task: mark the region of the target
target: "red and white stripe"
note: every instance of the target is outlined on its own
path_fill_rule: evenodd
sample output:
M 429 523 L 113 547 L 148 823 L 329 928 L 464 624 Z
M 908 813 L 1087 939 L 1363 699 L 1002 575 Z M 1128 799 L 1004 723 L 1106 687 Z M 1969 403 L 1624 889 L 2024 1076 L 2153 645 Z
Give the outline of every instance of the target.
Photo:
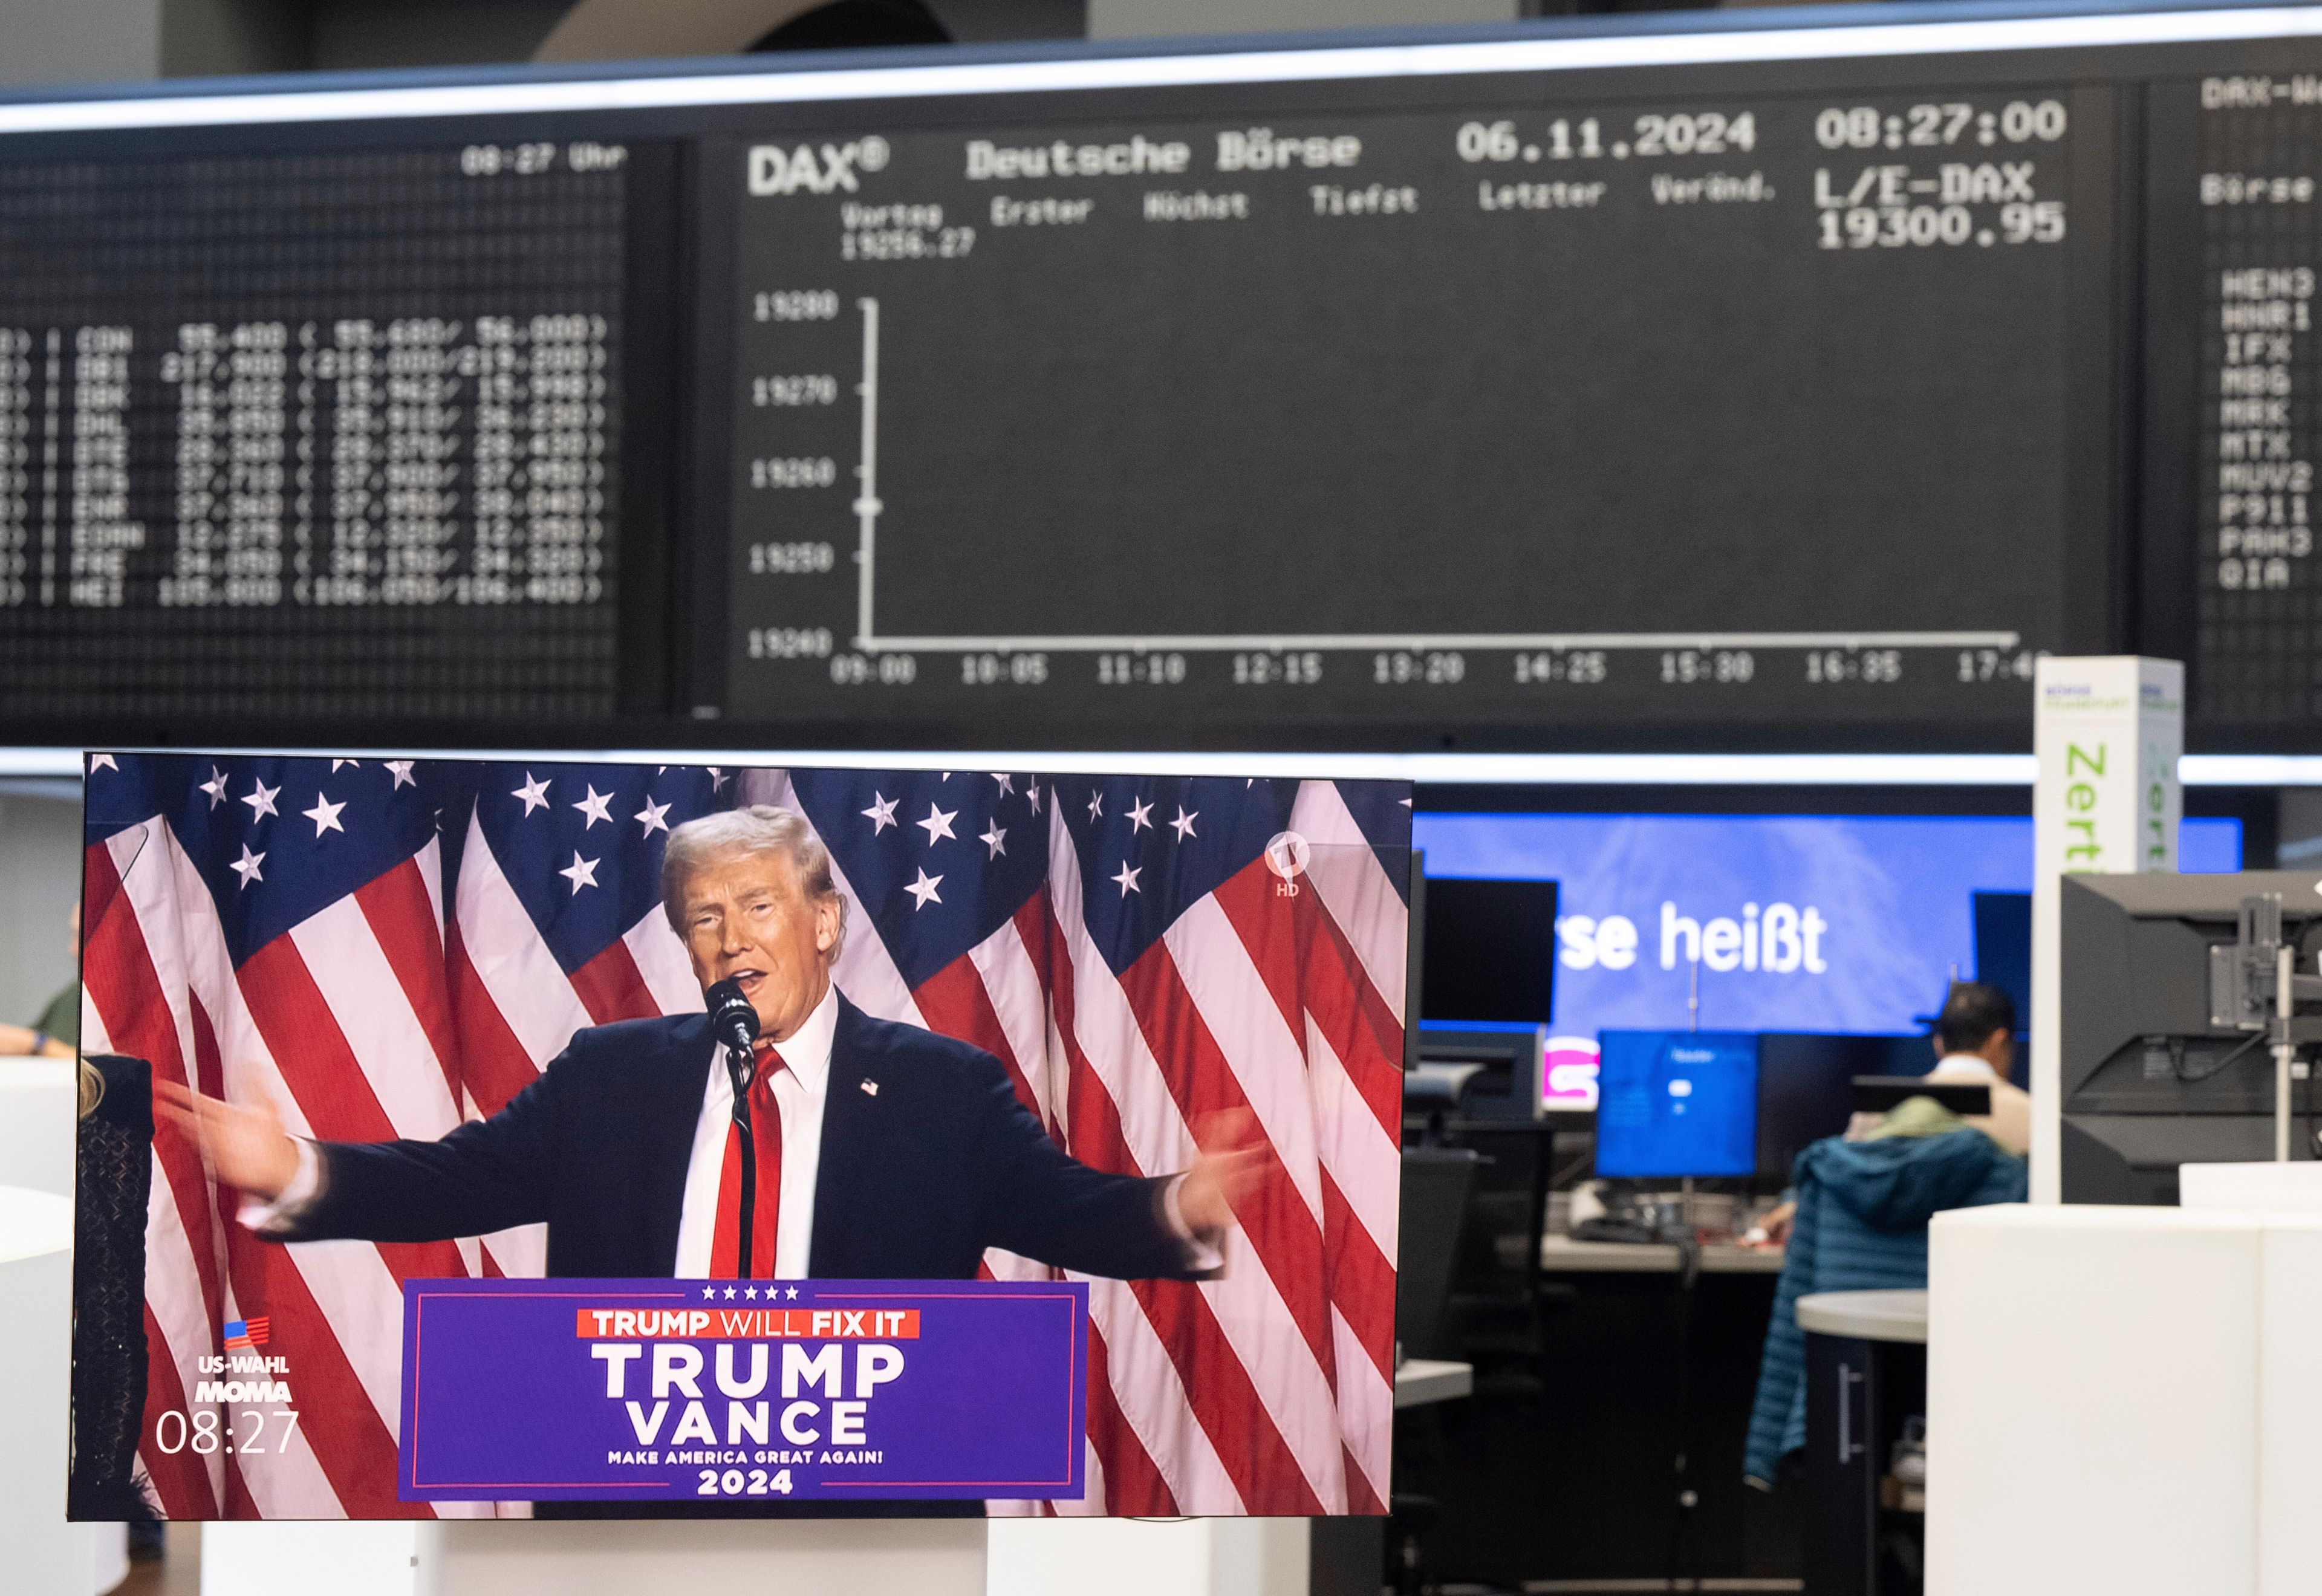
M 1196 1156 L 1193 1126 L 1222 1110 L 1249 1112 L 1274 1154 L 1274 1166 L 1241 1214 L 1224 1278 L 1198 1284 L 1092 1281 L 1091 1496 L 1047 1505 L 1057 1513 L 1300 1513 L 1382 1510 L 1388 1492 L 1404 921 L 1403 900 L 1331 785 L 1306 784 L 1292 821 L 1314 844 L 1308 877 L 1286 898 L 1259 863 L 1193 907 L 1123 976 L 1116 977 L 1084 932 L 1078 861 L 1060 818 L 1051 818 L 1049 889 L 962 959 L 912 990 L 845 881 L 850 927 L 838 983 L 859 1008 L 967 1039 L 1001 1059 L 1022 1099 L 1063 1145 L 1091 1165 L 1138 1175 L 1175 1172 Z M 745 779 L 752 800 L 795 806 L 786 776 L 761 771 Z M 993 1251 L 984 1271 L 998 1278 L 1038 1277 L 1043 1266 Z

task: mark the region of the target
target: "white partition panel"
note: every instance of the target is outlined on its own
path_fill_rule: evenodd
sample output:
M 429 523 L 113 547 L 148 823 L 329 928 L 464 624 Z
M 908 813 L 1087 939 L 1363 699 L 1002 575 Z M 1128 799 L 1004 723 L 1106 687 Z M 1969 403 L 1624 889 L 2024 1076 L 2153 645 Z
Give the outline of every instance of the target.
M 2281 1596 L 2315 1590 L 2311 1505 L 2322 1489 L 2322 1377 L 2313 1346 L 2322 1318 L 2322 1218 L 2302 1214 L 2063 1206 L 1969 1209 L 1937 1217 L 1931 1246 L 1927 1552 L 1929 1596 L 2047 1596 L 2061 1591 L 2105 1591 L 2106 1596 Z

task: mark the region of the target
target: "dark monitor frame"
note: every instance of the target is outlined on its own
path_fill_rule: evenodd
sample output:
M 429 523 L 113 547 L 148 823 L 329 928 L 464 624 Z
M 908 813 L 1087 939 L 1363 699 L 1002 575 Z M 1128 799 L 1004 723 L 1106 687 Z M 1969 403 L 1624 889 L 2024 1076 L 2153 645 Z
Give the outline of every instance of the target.
M 1853 1106 L 1856 1111 L 1884 1113 L 1914 1098 L 1926 1097 L 1961 1117 L 1988 1117 L 1991 1112 L 1991 1088 L 1988 1083 L 1970 1081 L 1933 1081 L 1915 1076 L 1856 1076 L 1851 1082 Z
M 1442 1023 L 1544 1026 L 1553 1020 L 1559 889 L 1557 881 L 1470 877 L 1438 877 L 1426 885 L 1422 959 L 1425 1019 Z M 1512 929 L 1519 934 L 1512 949 L 1504 938 Z

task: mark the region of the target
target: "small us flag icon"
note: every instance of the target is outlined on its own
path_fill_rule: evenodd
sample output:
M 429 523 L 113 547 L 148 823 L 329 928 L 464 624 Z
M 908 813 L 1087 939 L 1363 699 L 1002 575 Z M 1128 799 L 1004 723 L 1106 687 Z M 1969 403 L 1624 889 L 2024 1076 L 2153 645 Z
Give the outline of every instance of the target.
M 265 1316 L 246 1320 L 227 1321 L 224 1327 L 224 1345 L 227 1350 L 249 1349 L 268 1345 L 270 1319 Z

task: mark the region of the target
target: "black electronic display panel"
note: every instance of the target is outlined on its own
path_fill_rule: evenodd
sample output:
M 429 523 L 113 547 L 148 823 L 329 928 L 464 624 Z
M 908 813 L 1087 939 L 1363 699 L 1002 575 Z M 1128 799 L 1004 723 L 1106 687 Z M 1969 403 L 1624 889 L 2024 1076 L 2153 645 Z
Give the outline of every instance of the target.
M 533 144 L 0 163 L 0 716 L 167 725 L 336 719 L 480 723 L 608 714 L 617 703 L 627 150 L 616 144 Z
M 825 62 L 374 79 L 0 105 L 0 735 L 17 742 L 566 741 L 608 746 L 1995 749 L 2025 746 L 2036 656 L 2134 650 L 2188 660 L 2192 745 L 2322 749 L 2322 591 L 2311 575 L 2312 303 L 2321 257 L 2322 47 L 2295 13 L 2221 8 L 2007 16 L 1897 11 L 1705 18 L 1696 32 L 1584 20 L 1370 45 L 857 55 Z
M 1584 101 L 1566 79 L 1517 96 L 1397 109 L 895 127 L 858 122 L 718 145 L 702 189 L 731 248 L 727 685 L 729 715 L 971 726 L 983 715 L 1192 729 L 1582 727 L 1990 728 L 2026 722 L 2033 657 L 2099 641 L 2072 613 L 2074 527 L 2103 510 L 2105 458 L 2084 448 L 2073 359 L 2107 338 L 2106 218 L 2083 204 L 2110 181 L 2112 96 L 2067 84 Z
M 2149 306 L 2155 364 L 2154 455 L 2162 473 L 2149 500 L 2144 533 L 2155 643 L 2189 661 L 2189 716 L 2216 742 L 2273 748 L 2313 746 L 2322 730 L 2322 588 L 2315 561 L 2313 466 L 2322 437 L 2315 407 L 2315 314 L 2322 254 L 2322 73 L 2224 75 L 2152 85 L 2149 119 L 2156 136 L 2149 177 L 2155 260 Z

